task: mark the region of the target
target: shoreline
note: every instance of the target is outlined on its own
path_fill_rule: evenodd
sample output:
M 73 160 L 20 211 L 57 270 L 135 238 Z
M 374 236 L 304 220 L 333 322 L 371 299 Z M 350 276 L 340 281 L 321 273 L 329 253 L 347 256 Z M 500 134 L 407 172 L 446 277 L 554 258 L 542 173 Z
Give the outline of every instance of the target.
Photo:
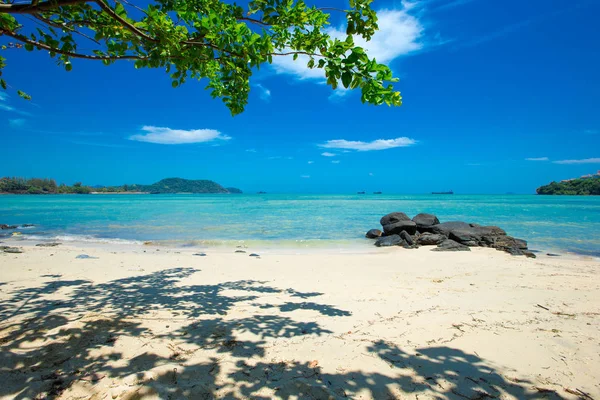
M 108 248 L 65 245 L 48 248 L 24 245 L 22 254 L 0 253 L 2 272 L 0 280 L 0 364 L 0 399 L 29 398 L 52 393 L 55 399 L 112 397 L 126 400 L 176 398 L 289 398 L 300 393 L 317 399 L 450 398 L 482 398 L 484 392 L 491 397 L 577 399 L 577 389 L 598 399 L 600 390 L 596 371 L 600 371 L 597 337 L 600 326 L 600 261 L 549 257 L 529 259 L 486 248 L 475 248 L 470 252 L 442 253 L 421 249 L 386 248 L 363 254 L 261 254 L 261 258 L 231 252 L 207 251 L 205 257 L 194 256 L 195 249 L 159 249 L 149 246 Z
M 377 254 L 382 252 L 399 251 L 415 251 L 415 249 L 404 249 L 398 246 L 393 246 L 389 248 L 379 248 L 374 246 L 374 240 L 368 238 L 341 241 L 331 240 L 206 240 L 134 240 L 114 238 L 98 238 L 90 237 L 82 238 L 63 236 L 29 238 L 22 231 L 20 235 L 0 238 L 0 243 L 16 247 L 34 247 L 38 244 L 51 243 L 60 243 L 60 246 L 71 246 L 77 248 L 92 247 L 108 251 L 113 250 L 163 249 L 180 252 L 204 252 L 209 251 L 224 254 L 230 253 L 236 250 L 241 250 L 283 255 L 298 254 Z M 600 256 L 579 253 L 556 249 L 547 249 L 540 248 L 532 250 L 538 259 L 549 258 L 600 261 Z M 431 251 L 436 246 L 420 246 Z M 472 251 L 482 247 L 471 247 Z M 517 258 L 522 258 L 522 256 L 513 256 Z

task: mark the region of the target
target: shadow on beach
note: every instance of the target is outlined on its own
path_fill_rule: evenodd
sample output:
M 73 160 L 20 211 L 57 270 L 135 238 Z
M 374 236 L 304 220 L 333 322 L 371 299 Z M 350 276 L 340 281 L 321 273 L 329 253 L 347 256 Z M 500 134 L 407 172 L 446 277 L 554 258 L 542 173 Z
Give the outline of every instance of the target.
M 351 312 L 315 301 L 322 293 L 306 293 L 269 286 L 267 282 L 246 280 L 208 285 L 188 285 L 184 281 L 199 270 L 192 268 L 172 268 L 161 271 L 98 284 L 85 280 L 62 280 L 60 275 L 45 276 L 48 280 L 42 287 L 13 289 L 0 303 L 0 382 L 0 397 L 19 399 L 72 398 L 102 399 L 109 392 L 120 399 L 283 398 L 319 399 L 342 398 L 392 399 L 422 394 L 426 398 L 448 398 L 465 399 L 502 398 L 507 395 L 520 399 L 561 398 L 555 392 L 539 393 L 529 381 L 505 377 L 485 359 L 448 347 L 432 347 L 405 350 L 392 343 L 379 340 L 368 341 L 360 348 L 346 346 L 348 353 L 359 352 L 387 365 L 384 373 L 339 369 L 332 374 L 313 361 L 275 360 L 265 357 L 273 346 L 319 337 L 332 338 L 336 334 L 316 322 L 325 318 L 346 318 Z M 298 321 L 285 315 L 293 310 L 304 310 L 314 320 Z M 228 315 L 235 308 L 244 310 L 243 317 Z

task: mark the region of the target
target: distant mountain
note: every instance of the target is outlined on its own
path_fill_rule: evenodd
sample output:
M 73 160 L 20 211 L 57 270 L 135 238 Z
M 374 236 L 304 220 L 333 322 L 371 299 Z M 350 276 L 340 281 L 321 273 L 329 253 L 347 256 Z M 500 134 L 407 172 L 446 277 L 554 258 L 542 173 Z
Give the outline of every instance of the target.
M 241 190 L 237 188 L 229 187 L 225 189 L 230 193 L 235 194 L 241 194 L 243 193 L 242 190 Z
M 127 187 L 127 191 L 135 191 L 146 192 L 154 194 L 183 193 L 194 193 L 198 194 L 203 193 L 207 194 L 230 193 L 241 193 L 241 190 L 234 188 L 227 189 L 213 181 L 207 180 L 190 180 L 179 178 L 167 178 L 150 185 L 131 185 Z
M 595 175 L 589 175 L 578 178 L 566 180 L 559 182 L 553 182 L 547 185 L 539 187 L 536 191 L 538 195 L 600 195 L 600 172 Z

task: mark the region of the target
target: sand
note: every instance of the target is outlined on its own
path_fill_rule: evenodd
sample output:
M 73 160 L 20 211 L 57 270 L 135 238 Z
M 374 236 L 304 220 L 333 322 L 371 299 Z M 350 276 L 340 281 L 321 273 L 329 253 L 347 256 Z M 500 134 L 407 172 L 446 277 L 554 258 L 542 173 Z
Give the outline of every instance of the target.
M 269 252 L 258 258 L 229 249 L 205 251 L 206 256 L 195 256 L 191 249 L 178 250 L 148 246 L 100 248 L 63 245 L 55 248 L 25 247 L 22 254 L 0 254 L 0 399 L 208 399 L 213 398 L 250 399 L 328 399 L 343 398 L 366 399 L 600 398 L 600 261 L 566 257 L 527 259 L 488 249 L 456 253 L 432 252 L 427 246 L 414 251 L 396 248 L 354 254 Z M 95 258 L 77 259 L 81 253 Z

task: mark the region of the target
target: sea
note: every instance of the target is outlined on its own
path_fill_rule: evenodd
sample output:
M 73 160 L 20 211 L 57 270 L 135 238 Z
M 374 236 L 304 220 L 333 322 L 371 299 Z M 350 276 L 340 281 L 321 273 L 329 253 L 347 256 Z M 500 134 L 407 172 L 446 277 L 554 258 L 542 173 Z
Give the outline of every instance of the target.
M 527 240 L 531 249 L 547 252 L 568 253 L 600 257 L 600 197 L 515 195 L 391 195 L 385 194 L 339 195 L 245 194 L 235 195 L 181 194 L 169 195 L 4 195 L 0 196 L 0 224 L 19 225 L 17 237 L 25 240 L 108 243 L 138 243 L 151 242 L 157 245 L 200 248 L 245 246 L 278 249 L 371 249 L 372 242 L 363 236 L 370 228 L 380 228 L 379 219 L 387 213 L 400 211 L 412 216 L 424 212 L 437 215 L 441 222 L 458 220 L 477 224 L 501 226 L 510 235 Z M 3 230 L 0 237 L 15 236 L 11 231 Z M 24 228 L 25 223 L 36 226 Z

